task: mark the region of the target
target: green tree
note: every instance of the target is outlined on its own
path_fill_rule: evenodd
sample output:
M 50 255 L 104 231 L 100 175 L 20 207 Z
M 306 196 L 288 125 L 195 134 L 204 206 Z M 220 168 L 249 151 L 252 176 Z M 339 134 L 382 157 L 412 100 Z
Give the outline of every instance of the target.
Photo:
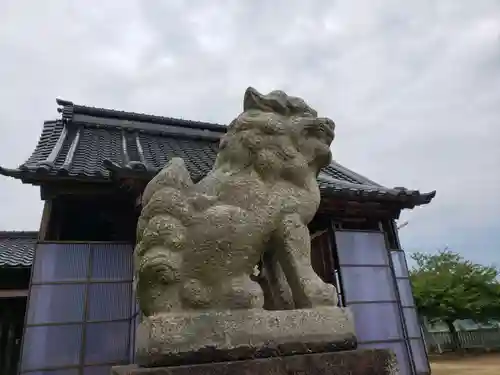
M 476 264 L 465 259 L 459 254 L 447 250 L 434 254 L 415 253 L 410 256 L 417 264 L 409 271 L 416 305 L 420 315 L 426 317 L 431 321 L 441 320 L 446 323 L 452 335 L 454 347 L 460 349 L 458 334 L 453 324 L 456 319 L 472 319 L 477 322 L 486 322 L 491 319 L 496 319 L 500 317 L 500 296 L 499 271 L 496 267 Z

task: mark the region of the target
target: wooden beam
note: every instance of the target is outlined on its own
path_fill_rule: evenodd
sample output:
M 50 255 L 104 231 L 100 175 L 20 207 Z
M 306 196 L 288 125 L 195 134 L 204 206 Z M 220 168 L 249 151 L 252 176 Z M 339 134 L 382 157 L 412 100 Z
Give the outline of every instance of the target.
M 23 297 L 27 297 L 28 295 L 28 289 L 23 289 L 25 290 L 0 290 L 0 298 L 6 298 Z
M 400 209 L 394 205 L 388 204 L 383 204 L 376 202 L 361 202 L 335 199 L 337 200 L 326 200 L 322 201 L 318 211 L 325 214 L 332 215 L 340 218 L 345 217 L 376 218 L 385 219 L 395 218 L 399 215 Z
M 52 200 L 46 200 L 44 204 L 41 221 L 38 234 L 38 239 L 39 241 L 43 241 L 47 238 L 47 234 L 52 211 Z
M 102 195 L 115 194 L 123 192 L 118 185 L 112 184 L 93 184 L 89 183 L 67 182 L 62 182 L 58 183 L 48 183 L 41 186 L 41 195 L 43 200 L 47 200 L 55 198 L 61 195 Z

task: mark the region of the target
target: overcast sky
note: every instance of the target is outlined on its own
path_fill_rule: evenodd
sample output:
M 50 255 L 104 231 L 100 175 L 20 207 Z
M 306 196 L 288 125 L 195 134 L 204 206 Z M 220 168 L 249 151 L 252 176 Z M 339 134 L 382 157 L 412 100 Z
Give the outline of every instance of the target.
M 261 91 L 281 89 L 304 98 L 323 115 L 333 118 L 337 124 L 337 137 L 333 146 L 334 158 L 346 166 L 384 185 L 439 192 L 432 204 L 405 213 L 401 218 L 410 222 L 401 232 L 403 245 L 407 251 L 419 250 L 431 252 L 446 246 L 475 261 L 500 264 L 500 0 L 474 0 L 353 1 L 273 0 L 198 1 L 194 0 L 134 1 L 0 0 L 0 166 L 16 167 L 27 159 L 37 143 L 43 121 L 57 118 L 55 98 L 60 97 L 81 104 L 223 123 L 228 123 L 241 109 L 244 90 L 249 84 Z M 38 189 L 2 176 L 0 180 L 0 230 L 38 230 L 42 206 Z

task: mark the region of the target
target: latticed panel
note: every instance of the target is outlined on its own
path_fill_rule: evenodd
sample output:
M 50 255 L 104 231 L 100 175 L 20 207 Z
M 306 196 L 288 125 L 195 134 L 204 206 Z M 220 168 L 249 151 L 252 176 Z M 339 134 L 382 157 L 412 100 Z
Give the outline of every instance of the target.
M 402 311 L 398 296 L 397 287 L 383 232 L 375 231 L 335 231 L 335 239 L 338 256 L 344 296 L 347 305 L 353 313 L 358 341 L 359 348 L 385 348 L 390 349 L 396 354 L 402 374 L 412 375 L 413 368 L 406 336 Z
M 130 363 L 133 343 L 131 334 L 135 325 L 135 305 L 133 301 L 132 282 L 132 246 L 127 244 L 102 243 L 98 244 L 42 243 L 37 247 L 29 296 L 27 323 L 23 341 L 23 350 L 21 362 L 21 373 L 32 374 L 76 375 L 108 373 L 112 365 Z

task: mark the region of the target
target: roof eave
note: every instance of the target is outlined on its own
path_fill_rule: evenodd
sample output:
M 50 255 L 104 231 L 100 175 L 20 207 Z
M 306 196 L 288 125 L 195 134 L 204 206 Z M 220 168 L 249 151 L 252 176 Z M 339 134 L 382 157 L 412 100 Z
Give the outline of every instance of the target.
M 336 199 L 349 200 L 364 203 L 375 202 L 383 204 L 395 204 L 401 209 L 412 209 L 418 206 L 427 205 L 433 200 L 436 195 L 436 191 L 432 191 L 428 193 L 421 193 L 417 191 L 407 191 L 398 194 L 382 193 L 379 191 L 373 191 L 355 190 L 348 188 L 320 188 L 322 200 Z M 58 181 L 69 181 L 99 183 L 113 183 L 113 181 L 128 179 L 143 180 L 145 185 L 157 173 L 154 171 L 131 168 L 124 169 L 110 163 L 107 167 L 111 172 L 111 178 L 106 178 L 103 176 L 99 178 L 84 176 L 79 176 L 42 174 L 38 172 L 14 170 L 0 168 L 0 174 L 18 179 L 25 183 L 37 186 L 46 183 Z M 204 176 L 192 176 L 194 182 L 199 180 Z
M 23 173 L 24 172 L 18 169 L 12 169 L 0 167 L 0 175 L 13 178 L 22 180 Z
M 46 183 L 69 181 L 87 183 L 111 183 L 112 180 L 103 176 L 68 175 L 60 172 L 55 174 L 42 171 L 13 169 L 0 168 L 0 175 L 13 178 L 19 180 L 24 184 L 28 184 L 36 186 L 39 186 Z
M 349 200 L 364 203 L 374 202 L 384 204 L 394 204 L 400 209 L 412 209 L 418 206 L 426 205 L 430 203 L 436 195 L 436 190 L 428 193 L 422 193 L 415 191 L 407 192 L 410 194 L 400 194 L 396 195 L 388 193 L 382 193 L 378 191 L 355 191 L 347 188 L 339 189 L 326 188 L 321 190 L 322 199 L 336 199 Z

